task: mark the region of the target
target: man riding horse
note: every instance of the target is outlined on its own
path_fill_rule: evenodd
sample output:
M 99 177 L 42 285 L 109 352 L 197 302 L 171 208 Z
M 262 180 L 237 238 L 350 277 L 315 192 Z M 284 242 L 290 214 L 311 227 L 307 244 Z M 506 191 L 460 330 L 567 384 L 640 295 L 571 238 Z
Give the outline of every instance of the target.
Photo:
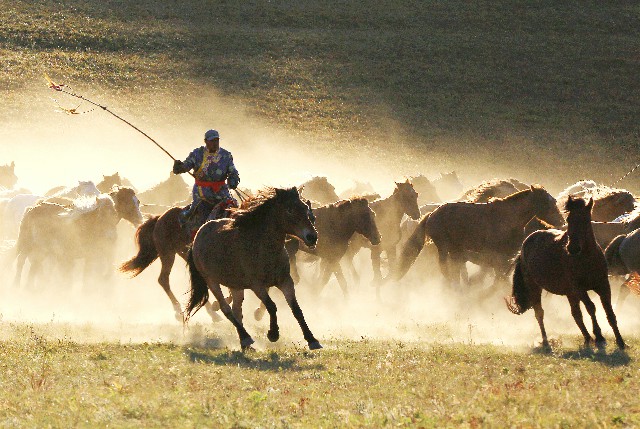
M 205 146 L 194 149 L 184 161 L 174 160 L 173 173 L 179 174 L 194 170 L 195 183 L 192 190 L 193 202 L 182 211 L 179 219 L 183 228 L 187 227 L 193 236 L 200 226 L 208 219 L 223 217 L 227 207 L 239 207 L 237 202 L 231 195 L 228 189 L 236 189 L 240 181 L 238 172 L 234 165 L 232 154 L 228 151 L 220 147 L 220 139 L 219 132 L 215 130 L 208 130 L 204 136 Z

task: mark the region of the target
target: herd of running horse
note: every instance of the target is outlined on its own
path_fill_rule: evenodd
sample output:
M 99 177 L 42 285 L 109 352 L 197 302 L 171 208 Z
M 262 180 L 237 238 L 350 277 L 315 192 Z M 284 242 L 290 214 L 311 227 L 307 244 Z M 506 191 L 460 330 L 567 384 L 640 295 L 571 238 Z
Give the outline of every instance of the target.
M 299 324 L 310 349 L 322 348 L 307 325 L 293 287 L 299 281 L 298 259 L 319 261 L 320 273 L 313 287 L 318 294 L 334 275 L 345 297 L 350 290 L 343 266 L 354 283 L 360 280 L 352 259 L 365 247 L 369 250 L 377 297 L 384 285 L 400 282 L 412 267 L 437 263 L 445 282 L 454 289 L 491 276 L 497 282 L 512 281 L 512 295 L 504 299 L 509 310 L 518 315 L 533 307 L 545 347 L 549 346 L 543 321 L 542 290 L 568 297 L 572 315 L 587 344 L 605 345 L 588 290 L 598 294 L 619 348 L 625 348 L 611 303 L 610 276 L 627 276 L 626 285 L 637 284 L 640 267 L 640 219 L 635 209 L 636 198 L 628 191 L 581 181 L 554 196 L 541 186 L 512 179 L 486 181 L 466 191 L 455 173 L 443 174 L 433 181 L 421 174 L 396 182 L 392 194 L 383 198 L 367 183 L 355 182 L 355 186 L 339 195 L 326 177 L 316 177 L 289 189 L 267 188 L 251 194 L 228 218 L 210 221 L 201 227 L 193 239 L 178 223 L 178 212 L 189 202 L 190 188 L 180 176 L 173 175 L 148 191 L 140 192 L 117 174 L 103 177 L 101 183 L 80 182 L 75 187 L 58 187 L 38 196 L 18 187 L 13 162 L 0 168 L 0 226 L 5 243 L 4 252 L 16 260 L 14 284 L 20 286 L 25 263 L 29 261 L 28 288 L 44 275 L 68 276 L 77 260 L 84 261 L 84 281 L 100 276 L 107 280 L 116 270 L 116 227 L 123 218 L 134 226 L 137 253 L 119 265 L 119 271 L 136 276 L 160 258 L 161 267 L 158 281 L 172 303 L 177 320 L 186 321 L 203 305 L 214 321 L 219 320 L 218 309 L 235 325 L 243 349 L 254 343 L 241 321 L 244 290 L 251 289 L 262 303 L 253 315 L 259 320 L 267 310 L 270 317 L 269 340 L 276 341 L 279 336 L 276 307 L 268 292 L 270 286 L 280 289 Z M 188 263 L 191 281 L 190 297 L 184 309 L 171 290 L 169 278 L 177 254 Z M 579 303 L 583 304 L 592 320 L 594 339 L 584 325 Z M 467 261 L 480 267 L 475 279 L 467 274 Z M 229 288 L 229 296 L 225 298 L 221 286 Z M 213 294 L 216 302 L 209 302 L 209 293 Z

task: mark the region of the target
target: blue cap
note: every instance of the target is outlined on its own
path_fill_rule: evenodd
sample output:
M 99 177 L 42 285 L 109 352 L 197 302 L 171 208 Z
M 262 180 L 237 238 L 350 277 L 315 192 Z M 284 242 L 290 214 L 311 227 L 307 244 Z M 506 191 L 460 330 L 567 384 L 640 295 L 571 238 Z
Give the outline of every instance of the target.
M 212 140 L 218 138 L 220 138 L 219 132 L 216 130 L 215 130 L 211 129 L 213 130 L 208 130 L 205 134 L 205 140 Z

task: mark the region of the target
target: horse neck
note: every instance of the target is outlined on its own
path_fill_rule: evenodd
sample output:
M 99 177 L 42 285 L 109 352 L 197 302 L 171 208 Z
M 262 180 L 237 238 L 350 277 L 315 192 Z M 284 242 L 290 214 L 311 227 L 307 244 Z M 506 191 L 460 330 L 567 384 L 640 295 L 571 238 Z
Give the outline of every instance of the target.
M 330 217 L 329 221 L 331 235 L 348 241 L 357 230 L 357 217 L 354 212 L 354 207 L 350 201 L 350 204 L 349 210 L 345 210 L 345 214 L 343 216 L 338 209 L 332 210 L 328 213 Z
M 578 241 L 591 244 L 596 244 L 595 234 L 594 236 L 593 227 L 590 218 L 581 219 L 577 222 L 568 222 L 566 234 L 570 240 Z
M 537 213 L 537 208 L 531 196 L 530 191 L 522 191 L 506 198 L 493 201 L 489 203 L 502 209 L 506 209 L 510 211 L 518 214 L 518 219 L 526 219 L 525 222 L 527 222 Z
M 400 192 L 395 192 L 387 198 L 375 201 L 369 205 L 377 216 L 384 217 L 393 221 L 397 220 L 398 226 L 404 214 Z

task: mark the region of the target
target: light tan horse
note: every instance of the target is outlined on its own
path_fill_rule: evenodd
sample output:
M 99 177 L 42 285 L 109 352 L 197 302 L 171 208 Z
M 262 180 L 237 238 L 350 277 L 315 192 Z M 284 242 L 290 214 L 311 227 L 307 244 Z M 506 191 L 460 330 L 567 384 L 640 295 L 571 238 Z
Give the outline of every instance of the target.
M 242 209 L 238 209 L 233 219 L 222 219 L 209 221 L 200 228 L 188 253 L 188 263 L 191 276 L 191 287 L 189 301 L 185 310 L 185 323 L 202 306 L 208 301 L 209 291 L 213 293 L 223 313 L 235 326 L 243 349 L 249 347 L 254 341 L 242 325 L 242 305 L 245 289 L 251 289 L 266 307 L 270 317 L 270 328 L 266 337 L 273 342 L 280 338 L 275 304 L 268 294 L 268 289 L 273 286 L 280 289 L 300 326 L 310 349 L 320 349 L 321 345 L 309 330 L 295 295 L 294 283 L 289 271 L 289 260 L 284 245 L 286 236 L 291 235 L 300 239 L 308 246 L 313 247 L 318 239 L 318 235 L 309 216 L 309 210 L 296 188 L 286 189 L 268 189 L 260 193 Z M 225 300 L 220 285 L 230 288 L 233 298 L 233 311 Z

